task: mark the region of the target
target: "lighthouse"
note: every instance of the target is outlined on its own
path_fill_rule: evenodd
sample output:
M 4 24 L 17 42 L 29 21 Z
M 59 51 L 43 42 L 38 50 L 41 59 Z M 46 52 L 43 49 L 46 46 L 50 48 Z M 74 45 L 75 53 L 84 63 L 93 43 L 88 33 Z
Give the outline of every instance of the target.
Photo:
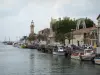
M 34 24 L 33 19 L 30 26 L 30 33 L 33 34 L 34 34 Z
M 34 31 L 34 23 L 32 19 L 30 27 L 30 32 L 29 37 L 31 37 L 35 36 Z

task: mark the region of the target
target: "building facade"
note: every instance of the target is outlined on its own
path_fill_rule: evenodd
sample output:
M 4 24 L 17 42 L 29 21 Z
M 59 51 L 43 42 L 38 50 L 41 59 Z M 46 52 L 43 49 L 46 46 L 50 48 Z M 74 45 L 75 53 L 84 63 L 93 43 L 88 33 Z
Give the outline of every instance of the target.
M 58 20 L 51 18 L 50 27 L 50 33 L 48 39 L 49 44 L 53 45 L 55 42 L 55 33 L 52 28 L 52 25 Z
M 98 44 L 100 47 L 100 13 L 98 17 L 97 16 L 98 23 L 97 28 L 98 26 Z
M 93 45 L 97 44 L 97 29 L 96 25 L 93 25 L 93 27 L 87 28 L 86 29 L 86 25 L 83 18 L 82 21 L 83 23 L 81 25 L 83 25 L 83 28 L 81 29 L 79 29 L 80 23 L 81 23 L 81 19 L 79 19 L 79 22 L 78 20 L 76 30 L 72 31 L 71 34 L 73 37 L 70 41 L 72 42 L 70 44 L 74 44 L 75 45 L 80 46 L 84 44 L 90 45 L 94 46 Z M 68 41 L 68 39 L 66 39 L 65 42 L 67 44 L 69 44 Z

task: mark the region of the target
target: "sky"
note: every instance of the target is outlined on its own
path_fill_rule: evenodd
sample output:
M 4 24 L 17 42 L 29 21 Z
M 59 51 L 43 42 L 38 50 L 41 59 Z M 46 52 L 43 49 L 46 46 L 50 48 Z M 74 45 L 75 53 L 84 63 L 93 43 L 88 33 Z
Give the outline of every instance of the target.
M 50 27 L 50 23 L 51 17 L 54 18 L 64 17 L 79 18 L 83 18 L 87 17 L 92 19 L 95 23 L 97 22 L 96 19 L 97 17 L 100 13 L 100 0 L 0 0 L 0 39 L 1 41 L 5 40 L 9 40 L 9 38 L 14 41 L 17 40 L 23 36 L 27 35 L 28 36 L 30 32 L 30 25 L 32 20 L 34 21 L 35 29 L 35 33 L 38 33 L 38 31 L 45 28 L 49 28 Z

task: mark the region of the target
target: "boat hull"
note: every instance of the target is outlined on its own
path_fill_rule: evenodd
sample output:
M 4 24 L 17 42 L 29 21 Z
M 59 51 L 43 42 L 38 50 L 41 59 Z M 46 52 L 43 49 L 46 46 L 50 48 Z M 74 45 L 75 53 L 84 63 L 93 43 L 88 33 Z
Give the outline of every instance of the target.
M 89 61 L 90 61 L 96 56 L 81 56 L 80 59 L 86 61 L 84 60 Z
M 71 56 L 71 59 L 75 59 L 80 60 L 80 56 Z
M 63 52 L 53 52 L 53 55 L 65 55 L 65 53 Z
M 94 61 L 94 63 L 100 65 L 100 58 L 95 58 Z

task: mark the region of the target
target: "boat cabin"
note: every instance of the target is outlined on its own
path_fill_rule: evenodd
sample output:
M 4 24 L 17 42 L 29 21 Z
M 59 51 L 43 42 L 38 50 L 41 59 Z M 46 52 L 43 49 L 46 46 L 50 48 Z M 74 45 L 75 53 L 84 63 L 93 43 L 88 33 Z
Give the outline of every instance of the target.
M 87 55 L 94 54 L 94 50 L 90 49 L 85 49 L 84 51 L 84 55 Z
M 64 51 L 64 48 L 61 46 L 55 46 L 53 50 L 55 51 L 62 52 Z
M 96 57 L 94 58 L 100 58 L 100 54 L 96 54 Z

